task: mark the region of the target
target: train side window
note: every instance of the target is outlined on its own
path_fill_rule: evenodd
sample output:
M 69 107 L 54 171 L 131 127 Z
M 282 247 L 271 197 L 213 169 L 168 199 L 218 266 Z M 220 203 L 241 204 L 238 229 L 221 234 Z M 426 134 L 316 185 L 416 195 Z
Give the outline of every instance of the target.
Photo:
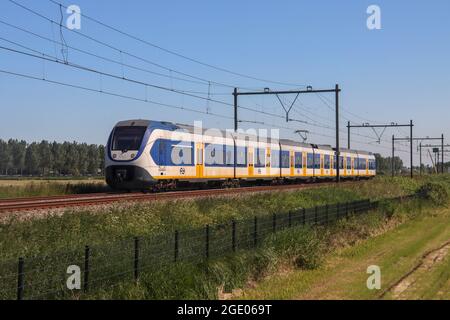
M 300 152 L 295 152 L 294 161 L 295 168 L 302 168 L 303 164 L 302 163 L 302 153 Z
M 316 169 L 320 169 L 320 154 L 315 153 L 314 156 L 314 168 Z
M 219 144 L 205 144 L 205 165 L 222 165 L 224 164 L 224 160 L 223 145 Z
M 279 168 L 280 164 L 280 155 L 279 157 L 280 150 L 271 150 L 271 160 L 272 168 Z
M 237 156 L 236 158 L 237 166 L 246 166 L 247 164 L 247 148 L 245 147 L 236 147 Z
M 351 157 L 347 157 L 347 170 L 351 170 Z
M 330 169 L 330 155 L 326 154 L 324 156 L 324 169 Z
M 159 142 L 159 149 L 158 147 L 159 153 L 159 165 L 163 165 L 162 166 L 166 165 L 166 143 L 164 140 L 160 139 Z
M 234 146 L 226 145 L 224 146 L 226 158 L 226 165 L 229 166 L 234 166 Z
M 266 156 L 265 152 L 265 148 L 257 148 L 255 152 L 256 154 L 256 160 L 255 167 L 265 167 L 265 160 Z
M 170 157 L 170 161 L 168 161 L 168 164 L 173 165 L 192 165 L 193 163 L 193 157 L 192 144 L 187 142 L 173 142 L 175 143 L 171 145 L 170 155 L 167 155 Z
M 314 154 L 312 153 L 308 153 L 307 156 L 307 168 L 309 169 L 313 169 L 314 167 Z
M 284 168 L 289 168 L 290 158 L 289 151 L 281 151 L 281 167 Z

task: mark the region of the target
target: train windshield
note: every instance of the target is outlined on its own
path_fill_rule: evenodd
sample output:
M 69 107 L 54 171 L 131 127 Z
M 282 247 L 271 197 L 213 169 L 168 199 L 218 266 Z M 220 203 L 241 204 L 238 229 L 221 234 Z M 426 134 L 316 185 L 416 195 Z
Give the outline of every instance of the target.
M 114 135 L 112 141 L 112 145 L 111 149 L 114 151 L 118 150 L 122 151 L 135 150 L 139 150 L 146 128 L 145 126 L 125 126 L 123 127 L 116 127 L 114 131 Z

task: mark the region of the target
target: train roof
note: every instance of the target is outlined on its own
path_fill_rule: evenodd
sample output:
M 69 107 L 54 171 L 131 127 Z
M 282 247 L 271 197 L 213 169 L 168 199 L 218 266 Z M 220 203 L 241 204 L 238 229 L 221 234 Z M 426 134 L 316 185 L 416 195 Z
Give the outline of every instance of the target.
M 279 142 L 282 144 L 288 145 L 301 147 L 308 148 L 312 148 L 312 145 L 307 143 L 295 141 L 296 140 L 284 139 L 279 139 Z
M 119 121 L 116 125 L 116 127 L 131 126 L 148 126 L 151 122 L 152 121 L 141 119 L 131 119 L 133 120 L 129 120 Z
M 162 121 L 158 121 L 141 119 L 131 119 L 129 120 L 119 121 L 116 125 L 116 127 L 127 126 L 144 126 L 169 130 L 176 130 L 180 129 L 186 132 L 194 134 L 196 131 L 194 126 L 190 125 Z M 313 144 L 301 142 L 289 139 L 277 139 L 267 138 L 268 143 L 279 143 L 286 145 L 297 146 L 307 148 L 315 148 L 325 150 L 336 150 L 331 145 Z M 202 135 L 206 131 L 211 135 L 221 137 L 229 137 L 229 135 L 236 136 L 234 132 L 229 130 L 205 128 L 202 128 Z M 343 148 L 339 148 L 341 152 L 354 153 L 365 155 L 373 155 L 373 153 L 367 151 Z M 257 135 L 248 134 L 243 132 L 237 134 L 247 137 L 252 137 L 257 138 Z

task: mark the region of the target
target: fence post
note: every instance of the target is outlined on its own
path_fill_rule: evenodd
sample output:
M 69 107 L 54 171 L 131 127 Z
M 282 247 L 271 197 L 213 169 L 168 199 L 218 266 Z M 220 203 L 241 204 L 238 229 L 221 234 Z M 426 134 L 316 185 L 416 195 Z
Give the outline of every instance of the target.
M 139 276 L 139 239 L 140 238 L 136 237 L 134 239 L 134 278 L 137 283 Z
M 302 224 L 305 225 L 306 223 L 306 210 L 304 207 L 302 210 L 302 221 L 303 219 Z
M 236 223 L 234 219 L 232 222 L 232 251 L 235 252 L 236 250 Z
M 292 224 L 292 213 L 290 210 L 288 213 L 288 227 L 291 228 Z
M 89 288 L 89 280 L 90 262 L 90 247 L 86 245 L 85 247 L 84 258 L 84 292 L 88 292 Z
M 257 244 L 257 218 L 255 215 L 254 220 L 254 245 L 256 248 Z
M 23 300 L 24 286 L 24 258 L 20 257 L 18 261 L 18 273 L 17 292 L 17 300 Z
M 209 242 L 210 238 L 209 233 L 209 225 L 206 225 L 205 230 L 205 255 L 208 260 L 209 257 Z
M 273 233 L 277 232 L 276 231 L 276 215 L 277 214 L 273 213 L 273 222 L 272 220 L 273 224 L 272 222 L 273 228 Z
M 174 236 L 175 236 L 174 241 L 175 239 L 174 248 L 174 261 L 177 262 L 179 253 L 179 234 L 178 230 L 176 230 Z

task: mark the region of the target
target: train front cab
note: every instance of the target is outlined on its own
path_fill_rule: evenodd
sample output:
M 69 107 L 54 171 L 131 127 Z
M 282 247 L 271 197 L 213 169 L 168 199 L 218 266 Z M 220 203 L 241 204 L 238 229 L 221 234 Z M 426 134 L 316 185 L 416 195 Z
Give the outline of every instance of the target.
M 111 133 L 105 148 L 105 178 L 108 185 L 115 189 L 123 190 L 140 189 L 146 188 L 154 183 L 150 173 L 146 170 L 144 165 L 146 161 L 145 152 L 148 136 L 150 133 L 148 128 L 151 121 L 143 120 L 130 120 L 126 121 L 122 121 L 116 124 Z

